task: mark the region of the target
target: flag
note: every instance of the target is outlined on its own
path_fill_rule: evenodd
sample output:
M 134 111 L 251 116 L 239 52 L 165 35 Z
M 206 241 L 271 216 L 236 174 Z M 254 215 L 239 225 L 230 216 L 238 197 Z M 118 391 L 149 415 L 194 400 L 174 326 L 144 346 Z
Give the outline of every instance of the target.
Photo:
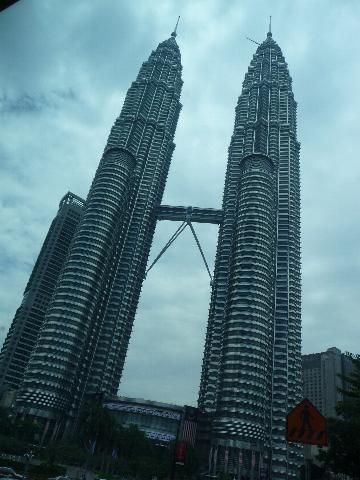
M 214 475 L 216 475 L 217 459 L 218 450 L 218 446 L 216 446 L 214 454 Z
M 238 465 L 238 479 L 240 480 L 241 470 L 242 472 L 243 460 L 243 453 L 241 449 L 239 450 Z
M 208 468 L 208 473 L 210 477 L 211 474 L 212 458 L 213 450 L 213 446 L 212 444 L 209 454 L 209 458 L 208 463 L 209 467 Z
M 176 444 L 175 453 L 175 460 L 176 464 L 183 465 L 184 465 L 186 456 L 187 449 L 187 445 L 185 442 L 181 441 Z
M 227 472 L 228 460 L 229 456 L 229 452 L 228 447 L 225 448 L 224 459 L 224 469 L 225 473 Z

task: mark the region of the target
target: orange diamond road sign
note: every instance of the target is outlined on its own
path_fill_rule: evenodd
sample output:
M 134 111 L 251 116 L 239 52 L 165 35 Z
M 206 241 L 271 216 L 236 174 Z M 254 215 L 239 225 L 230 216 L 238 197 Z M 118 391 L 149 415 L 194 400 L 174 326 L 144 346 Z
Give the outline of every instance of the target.
M 289 412 L 286 419 L 287 441 L 297 443 L 327 446 L 327 420 L 308 399 L 303 399 L 294 409 Z

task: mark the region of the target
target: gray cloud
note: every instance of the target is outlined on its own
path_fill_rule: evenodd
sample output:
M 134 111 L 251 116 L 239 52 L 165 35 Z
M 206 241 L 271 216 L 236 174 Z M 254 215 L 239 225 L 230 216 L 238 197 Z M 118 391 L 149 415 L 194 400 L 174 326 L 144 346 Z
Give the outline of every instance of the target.
M 17 96 L 10 96 L 5 93 L 0 98 L 0 113 L 5 114 L 14 114 L 35 113 L 40 112 L 46 109 L 56 109 L 60 108 L 63 101 L 75 100 L 76 98 L 74 91 L 70 88 L 66 90 L 57 90 L 50 92 L 46 95 L 42 94 L 35 95 L 31 95 L 27 93 L 22 93 Z
M 140 65 L 157 45 L 170 34 L 177 17 L 181 15 L 178 40 L 182 55 L 184 87 L 181 100 L 183 104 L 175 140 L 176 146 L 163 203 L 220 207 L 228 148 L 233 127 L 234 111 L 244 76 L 256 47 L 245 36 L 261 41 L 265 38 L 269 13 L 273 15 L 273 36 L 281 47 L 289 65 L 298 106 L 298 133 L 301 143 L 302 201 L 303 325 L 303 348 L 305 352 L 320 351 L 332 346 L 358 353 L 359 333 L 358 327 L 360 262 L 359 244 L 360 230 L 358 188 L 360 177 L 357 142 L 360 116 L 358 82 L 360 71 L 356 41 L 360 25 L 360 5 L 357 1 L 329 2 L 322 0 L 266 1 L 184 0 L 180 2 L 169 0 L 127 2 L 110 0 L 78 1 L 69 8 L 58 2 L 27 0 L 18 3 L 0 14 L 0 60 L 2 67 L 0 94 L 2 100 L 0 151 L 1 184 L 0 289 L 1 341 L 21 300 L 21 294 L 60 199 L 67 189 L 85 197 L 111 127 L 119 112 L 127 89 L 136 76 Z M 207 275 L 189 232 L 185 231 L 149 275 L 144 284 L 120 393 L 166 401 L 196 403 L 210 292 Z M 213 265 L 217 236 L 217 227 L 200 225 L 197 230 L 209 260 Z M 162 221 L 158 226 L 151 254 L 153 259 L 177 225 Z

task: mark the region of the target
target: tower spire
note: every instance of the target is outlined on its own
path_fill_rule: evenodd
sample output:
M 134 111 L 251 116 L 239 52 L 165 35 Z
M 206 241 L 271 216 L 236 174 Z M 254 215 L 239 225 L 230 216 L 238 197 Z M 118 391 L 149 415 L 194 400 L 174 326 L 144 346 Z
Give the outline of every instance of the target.
M 270 14 L 269 23 L 269 27 L 267 36 L 272 36 L 271 25 L 272 17 Z
M 177 35 L 177 29 L 179 22 L 180 16 L 179 16 L 176 23 L 174 30 L 171 34 L 172 37 L 176 37 Z

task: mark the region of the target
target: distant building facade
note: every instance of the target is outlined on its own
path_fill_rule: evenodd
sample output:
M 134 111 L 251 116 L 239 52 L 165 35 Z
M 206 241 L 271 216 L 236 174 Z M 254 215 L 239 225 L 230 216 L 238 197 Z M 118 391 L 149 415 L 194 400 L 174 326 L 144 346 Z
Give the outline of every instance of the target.
M 304 397 L 309 399 L 324 416 L 329 417 L 337 417 L 336 408 L 336 404 L 343 399 L 343 395 L 337 390 L 346 388 L 346 384 L 340 375 L 348 375 L 353 371 L 352 355 L 347 352 L 344 355 L 336 346 L 328 349 L 324 352 L 302 355 L 302 366 L 304 386 Z
M 127 427 L 131 425 L 135 425 L 146 434 L 147 437 L 152 439 L 157 440 L 161 443 L 167 443 L 176 439 L 184 408 L 183 406 L 158 402 L 135 398 L 111 396 L 106 398 L 103 405 L 112 412 L 116 418 L 118 422 Z
M 52 222 L 24 292 L 22 302 L 15 315 L 0 354 L 0 392 L 10 390 L 17 390 L 22 380 L 33 349 L 57 280 L 70 246 L 74 233 L 82 215 L 84 200 L 69 192 L 61 199 L 57 214 Z
M 184 442 L 193 446 L 195 445 L 196 434 L 198 422 L 198 408 L 186 405 L 183 406 L 142 399 L 117 396 L 106 396 L 102 402 L 103 406 L 112 412 L 118 422 L 122 425 L 126 427 L 133 425 L 137 426 L 149 438 L 161 444 L 166 444 L 172 441 Z

